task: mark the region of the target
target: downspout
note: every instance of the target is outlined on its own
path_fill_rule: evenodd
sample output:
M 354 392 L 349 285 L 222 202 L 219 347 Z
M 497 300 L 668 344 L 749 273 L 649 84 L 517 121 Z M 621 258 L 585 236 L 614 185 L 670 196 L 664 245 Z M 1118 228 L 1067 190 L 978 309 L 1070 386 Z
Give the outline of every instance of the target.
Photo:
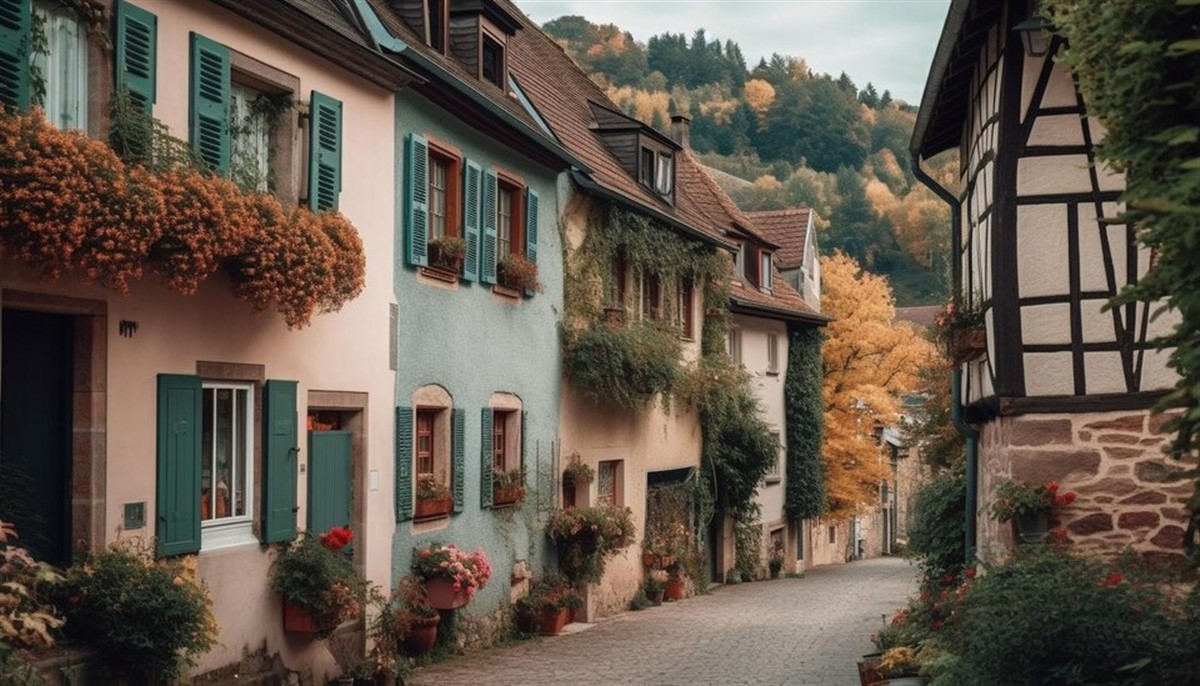
M 964 531 L 965 559 L 969 565 L 974 561 L 977 543 L 977 521 L 976 516 L 978 496 L 977 488 L 979 432 L 964 421 L 961 394 L 961 365 L 955 365 L 952 374 L 950 388 L 952 422 L 956 430 L 966 440 L 966 514 Z M 911 167 L 916 178 L 948 204 L 951 214 L 951 232 L 952 296 L 957 304 L 961 297 L 961 203 L 953 194 L 927 174 L 921 166 L 918 154 L 914 152 L 911 159 Z

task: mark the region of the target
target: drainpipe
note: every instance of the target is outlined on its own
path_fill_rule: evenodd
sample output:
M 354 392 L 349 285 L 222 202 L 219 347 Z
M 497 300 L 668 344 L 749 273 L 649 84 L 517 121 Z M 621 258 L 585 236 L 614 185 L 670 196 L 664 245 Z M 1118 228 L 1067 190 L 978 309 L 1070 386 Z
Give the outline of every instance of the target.
M 966 514 L 964 531 L 965 535 L 965 558 L 969 563 L 974 560 L 977 542 L 977 524 L 976 515 L 978 495 L 977 490 L 979 432 L 964 421 L 961 397 L 961 367 L 956 365 L 952 373 L 950 389 L 952 423 L 957 431 L 966 441 Z M 948 204 L 951 214 L 952 245 L 951 254 L 952 276 L 952 296 L 957 303 L 961 296 L 961 203 L 953 194 L 928 175 L 921 167 L 918 154 L 913 152 L 911 162 L 911 167 L 916 178 Z

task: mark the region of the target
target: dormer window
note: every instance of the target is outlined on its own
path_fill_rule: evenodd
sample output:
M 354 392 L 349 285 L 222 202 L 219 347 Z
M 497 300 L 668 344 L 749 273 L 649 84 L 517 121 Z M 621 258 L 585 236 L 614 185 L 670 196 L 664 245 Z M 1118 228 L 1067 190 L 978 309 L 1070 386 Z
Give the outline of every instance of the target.
M 734 280 L 741 282 L 745 281 L 746 269 L 746 247 L 744 243 L 739 244 L 734 263 Z
M 498 40 L 488 33 L 484 32 L 482 38 L 481 69 L 481 78 L 502 89 L 506 89 L 505 49 L 504 43 Z
M 671 154 L 642 146 L 641 150 L 638 179 L 641 184 L 654 191 L 665 198 L 670 199 L 673 193 L 674 175 L 673 158 Z
M 760 279 L 760 287 L 765 291 L 770 291 L 773 286 L 772 253 L 763 251 L 761 254 Z
M 441 53 L 445 53 L 448 39 L 448 0 L 426 0 L 425 4 L 428 19 L 429 35 L 429 45 Z
M 672 194 L 674 177 L 673 170 L 673 158 L 668 155 L 658 154 L 656 164 L 656 179 L 655 188 L 660 195 L 669 196 Z

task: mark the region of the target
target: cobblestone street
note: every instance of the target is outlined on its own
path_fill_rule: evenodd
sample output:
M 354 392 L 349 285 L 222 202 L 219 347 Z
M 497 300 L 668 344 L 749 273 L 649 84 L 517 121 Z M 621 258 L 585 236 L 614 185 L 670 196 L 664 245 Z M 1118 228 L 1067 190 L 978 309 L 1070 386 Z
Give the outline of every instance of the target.
M 857 686 L 856 660 L 872 649 L 868 636 L 881 626 L 881 615 L 896 610 L 915 589 L 916 571 L 905 559 L 883 558 L 811 569 L 803 579 L 785 579 L 721 587 L 710 594 L 612 618 L 582 632 L 535 640 L 450 661 L 415 673 L 409 683 L 418 684 L 766 684 Z

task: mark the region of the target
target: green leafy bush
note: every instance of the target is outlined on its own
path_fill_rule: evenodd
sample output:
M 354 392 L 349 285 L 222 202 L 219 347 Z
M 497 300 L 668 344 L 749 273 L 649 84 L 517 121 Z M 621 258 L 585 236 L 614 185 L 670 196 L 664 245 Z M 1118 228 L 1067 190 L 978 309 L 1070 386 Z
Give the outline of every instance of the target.
M 67 633 L 96 649 L 99 668 L 111 675 L 137 681 L 147 679 L 167 683 L 177 680 L 187 667 L 216 644 L 217 628 L 206 583 L 198 578 L 196 557 L 155 559 L 151 550 L 128 540 L 119 540 L 102 553 L 91 556 L 67 570 L 64 581 L 56 591 L 58 606 L 65 611 Z
M 290 544 L 279 551 L 272 567 L 271 578 L 272 589 L 282 594 L 286 599 L 311 611 L 318 627 L 317 638 L 327 637 L 342 622 L 358 616 L 364 601 L 365 584 L 356 571 L 350 558 L 339 551 L 350 541 L 342 538 L 329 542 L 329 533 L 336 531 L 349 531 L 340 527 L 336 527 L 319 539 L 308 532 L 302 533 Z
M 599 583 L 603 576 L 605 559 L 633 542 L 635 532 L 631 509 L 610 505 L 556 510 L 546 524 L 546 534 L 558 547 L 560 569 L 570 582 L 577 586 L 587 583 Z
M 801 519 L 817 517 L 824 511 L 826 505 L 822 448 L 824 423 L 822 400 L 823 373 L 821 351 L 824 335 L 818 326 L 800 326 L 790 331 L 789 358 L 784 387 L 786 414 L 786 481 L 785 508 L 790 517 Z
M 585 395 L 598 401 L 609 402 L 628 408 L 642 407 L 657 394 L 670 395 L 681 375 L 679 337 L 675 330 L 650 322 L 638 322 L 625 326 L 595 325 L 586 329 L 564 332 L 564 338 L 568 341 L 563 361 L 565 374 L 578 384 Z
M 966 561 L 963 525 L 966 517 L 966 481 L 963 473 L 942 473 L 920 487 L 914 495 L 909 525 L 909 554 L 917 559 L 924 576 L 923 588 L 927 590 L 933 589 L 948 575 L 957 577 L 962 571 Z

